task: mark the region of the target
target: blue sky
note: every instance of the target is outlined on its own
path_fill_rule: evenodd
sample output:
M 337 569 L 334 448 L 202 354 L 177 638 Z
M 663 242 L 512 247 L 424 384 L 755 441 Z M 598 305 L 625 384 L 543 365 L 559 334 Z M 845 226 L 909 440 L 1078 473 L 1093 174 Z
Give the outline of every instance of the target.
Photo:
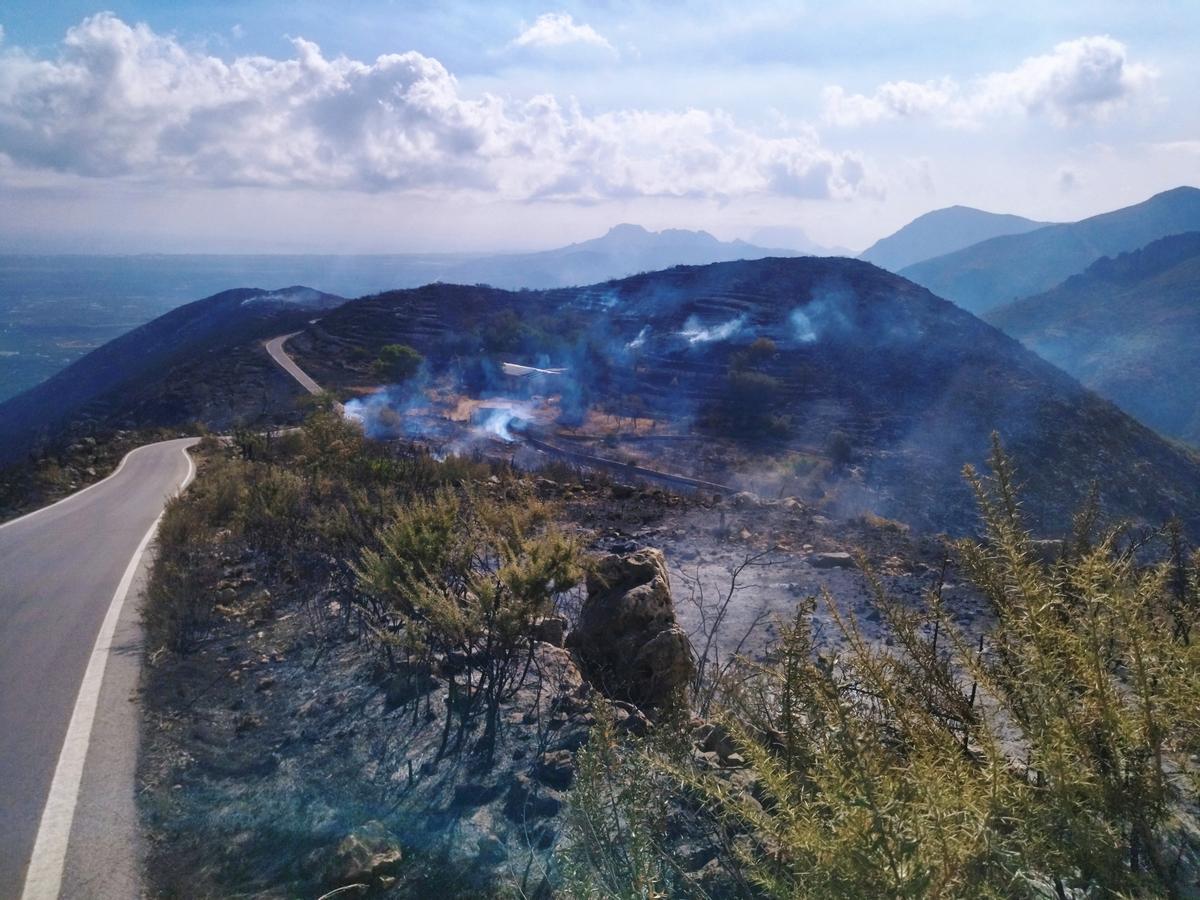
M 531 248 L 584 239 L 624 220 L 652 227 L 703 227 L 724 238 L 804 231 L 816 242 L 857 249 L 928 209 L 960 203 L 1048 220 L 1072 219 L 1137 201 L 1159 190 L 1200 180 L 1200 102 L 1194 89 L 1200 4 L 1192 2 L 1044 2 L 640 3 L 174 3 L 10 2 L 0 9 L 0 204 L 11 213 L 0 224 L 0 250 L 385 252 Z

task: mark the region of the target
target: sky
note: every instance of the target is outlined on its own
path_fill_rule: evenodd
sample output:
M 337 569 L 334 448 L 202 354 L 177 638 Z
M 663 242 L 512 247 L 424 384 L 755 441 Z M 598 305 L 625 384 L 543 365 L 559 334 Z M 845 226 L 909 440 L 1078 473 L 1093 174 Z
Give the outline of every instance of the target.
M 1053 222 L 1072 220 L 1136 202 L 1180 184 L 1200 184 L 1199 4 L 1193 0 L 1037 0 L 915 0 L 819 2 L 405 2 L 109 2 L 7 0 L 0 8 L 0 252 L 400 253 L 529 250 L 586 240 L 619 223 L 705 229 L 718 236 L 797 246 L 804 240 L 858 251 L 924 212 L 956 203 Z

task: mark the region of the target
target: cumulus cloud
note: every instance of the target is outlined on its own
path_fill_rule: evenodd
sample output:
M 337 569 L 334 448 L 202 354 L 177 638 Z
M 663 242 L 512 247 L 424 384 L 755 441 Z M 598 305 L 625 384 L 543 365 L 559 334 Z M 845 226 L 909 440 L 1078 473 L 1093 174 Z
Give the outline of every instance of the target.
M 526 28 L 511 42 L 514 47 L 556 48 L 574 45 L 582 45 L 611 51 L 615 49 L 609 41 L 589 25 L 575 22 L 570 14 L 559 12 L 552 12 L 539 15 L 534 23 Z
M 576 104 L 545 95 L 525 101 L 463 96 L 453 75 L 437 60 L 415 52 L 384 55 L 371 62 L 326 57 L 315 43 L 296 38 L 293 59 L 244 56 L 227 61 L 190 48 L 141 24 L 132 26 L 108 13 L 90 17 L 69 31 L 56 59 L 39 59 L 15 49 L 0 54 L 0 152 L 26 171 L 201 185 L 243 185 L 357 190 L 482 191 L 506 199 L 554 198 L 579 202 L 630 196 L 687 196 L 720 198 L 761 193 L 806 197 L 847 197 L 871 188 L 862 158 L 825 148 L 813 130 L 799 126 L 782 135 L 766 135 L 739 126 L 727 113 L 707 110 L 657 111 L 622 110 L 588 115 Z
M 1126 45 L 1108 36 L 1088 36 L 1057 44 L 1049 54 L 1028 58 L 1012 70 L 987 74 L 964 85 L 950 78 L 924 82 L 901 81 L 885 83 L 869 95 L 849 93 L 839 86 L 828 87 L 824 94 L 826 120 L 846 127 L 895 119 L 930 117 L 953 126 L 973 126 L 987 117 L 1017 113 L 1046 116 L 1060 126 L 1104 117 L 1145 91 L 1156 75 L 1149 65 L 1129 61 Z

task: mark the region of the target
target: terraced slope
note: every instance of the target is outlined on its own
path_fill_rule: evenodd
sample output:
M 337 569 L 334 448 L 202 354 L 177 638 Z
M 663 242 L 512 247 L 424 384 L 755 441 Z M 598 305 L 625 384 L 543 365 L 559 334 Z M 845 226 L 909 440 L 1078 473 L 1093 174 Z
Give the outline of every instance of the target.
M 370 383 L 369 362 L 385 343 L 408 342 L 428 357 L 431 377 L 455 377 L 468 392 L 512 391 L 512 384 L 497 374 L 499 361 L 569 367 L 569 377 L 545 390 L 560 390 L 567 410 L 574 405 L 654 418 L 677 430 L 704 434 L 707 441 L 765 455 L 786 444 L 822 445 L 835 430 L 849 437 L 854 463 L 832 492 L 840 512 L 870 510 L 934 529 L 962 530 L 974 522 L 971 500 L 959 474 L 963 463 L 983 461 L 993 429 L 1003 434 L 1029 487 L 1028 510 L 1036 527 L 1049 531 L 1064 528 L 1094 478 L 1104 486 L 1108 509 L 1119 515 L 1154 522 L 1175 511 L 1200 530 L 1200 466 L 1194 456 L 1170 444 L 1004 334 L 911 282 L 859 261 L 803 257 L 676 268 L 580 289 L 512 293 L 476 287 L 437 285 L 351 301 L 308 328 L 288 345 L 303 367 L 322 383 L 343 389 Z

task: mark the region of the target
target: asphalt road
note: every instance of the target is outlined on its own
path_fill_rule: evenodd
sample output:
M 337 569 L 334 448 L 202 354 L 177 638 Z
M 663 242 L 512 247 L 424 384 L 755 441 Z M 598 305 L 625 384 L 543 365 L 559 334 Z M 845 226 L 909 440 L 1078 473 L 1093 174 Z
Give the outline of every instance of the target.
M 140 660 L 136 611 L 139 588 L 145 576 L 145 550 L 166 499 L 186 484 L 194 470 L 185 449 L 196 441 L 191 438 L 146 445 L 131 452 L 111 477 L 58 503 L 0 526 L 0 897 L 48 898 L 55 897 L 138 897 L 138 832 L 133 796 L 138 734 L 135 696 Z
M 284 342 L 300 332 L 295 332 L 273 338 L 264 343 L 265 348 L 272 359 L 310 393 L 316 395 L 322 392 L 321 387 L 293 361 L 283 348 Z

